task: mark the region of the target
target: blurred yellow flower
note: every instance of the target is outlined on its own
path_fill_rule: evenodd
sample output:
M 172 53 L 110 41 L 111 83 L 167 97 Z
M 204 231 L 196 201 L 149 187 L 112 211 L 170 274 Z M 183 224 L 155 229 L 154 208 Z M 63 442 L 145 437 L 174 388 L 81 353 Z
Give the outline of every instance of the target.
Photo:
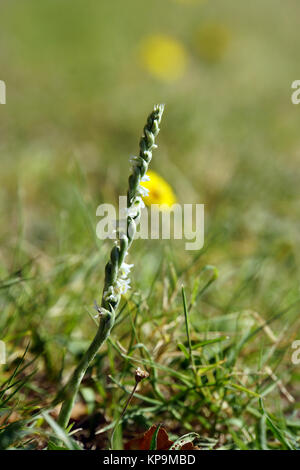
M 195 36 L 195 46 L 198 53 L 201 58 L 208 62 L 212 63 L 220 61 L 224 56 L 229 44 L 230 38 L 230 33 L 229 29 L 225 26 L 221 24 L 207 24 L 198 31 Z
M 160 176 L 156 172 L 149 170 L 146 175 L 151 179 L 148 181 L 144 181 L 139 184 L 148 190 L 150 195 L 143 197 L 143 199 L 146 205 L 150 206 L 153 204 L 157 204 L 161 205 L 163 204 L 169 207 L 176 203 L 176 197 L 170 185 Z
M 167 81 L 172 81 L 181 77 L 185 73 L 187 62 L 187 54 L 185 49 L 181 43 L 175 39 L 166 35 L 159 34 L 155 35 L 152 35 L 144 39 L 140 48 L 140 58 L 142 66 L 149 72 L 157 78 Z

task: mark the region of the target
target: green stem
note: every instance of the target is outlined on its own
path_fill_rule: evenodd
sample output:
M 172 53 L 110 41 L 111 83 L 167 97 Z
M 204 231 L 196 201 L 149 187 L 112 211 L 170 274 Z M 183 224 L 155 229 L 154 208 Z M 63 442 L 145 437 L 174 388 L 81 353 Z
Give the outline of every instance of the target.
M 127 215 L 127 230 L 119 238 L 119 245 L 112 248 L 110 255 L 110 259 L 106 265 L 105 270 L 105 276 L 101 307 L 98 309 L 100 317 L 100 324 L 97 332 L 92 342 L 74 371 L 69 381 L 54 402 L 55 403 L 63 402 L 61 410 L 58 419 L 58 424 L 65 429 L 68 425 L 71 413 L 79 388 L 87 369 L 97 353 L 99 349 L 108 337 L 115 321 L 115 312 L 119 304 L 122 292 L 117 284 L 122 280 L 122 272 L 120 280 L 119 273 L 129 248 L 133 240 L 136 229 L 136 225 L 139 221 L 140 213 L 139 205 L 135 215 Z M 159 126 L 164 109 L 164 105 L 157 105 L 148 117 L 139 146 L 140 149 L 139 156 L 134 158 L 133 171 L 129 178 L 129 189 L 127 195 L 127 209 L 133 209 L 140 198 L 139 185 L 142 179 L 145 175 L 152 157 L 152 152 L 156 147 L 155 140 L 159 132 Z M 125 282 L 123 272 L 123 283 Z
M 68 384 L 65 393 L 65 398 L 58 419 L 58 423 L 62 428 L 66 428 L 68 424 L 73 406 L 82 380 L 90 363 L 93 360 L 99 349 L 106 340 L 114 323 L 115 317 L 114 313 L 108 312 L 101 316 L 99 328 L 92 342 L 74 371 Z
M 187 304 L 185 292 L 183 285 L 182 288 L 182 295 L 184 310 L 185 320 L 186 332 L 188 341 L 188 345 L 190 364 L 195 378 L 196 386 L 199 386 L 199 379 L 195 365 L 190 335 L 189 322 Z

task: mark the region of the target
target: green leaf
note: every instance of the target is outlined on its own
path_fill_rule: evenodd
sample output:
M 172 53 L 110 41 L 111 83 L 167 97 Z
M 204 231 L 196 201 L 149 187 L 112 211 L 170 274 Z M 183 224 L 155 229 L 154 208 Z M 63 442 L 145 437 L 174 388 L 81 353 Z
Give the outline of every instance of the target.
M 178 343 L 178 346 L 179 348 L 183 353 L 187 360 L 188 358 L 189 360 L 190 355 L 189 357 L 189 353 L 187 349 L 184 345 L 183 343 Z
M 239 391 L 244 392 L 248 394 L 257 398 L 260 398 L 260 395 L 257 393 L 242 386 L 232 383 L 231 383 L 225 387 L 229 389 L 232 388 L 233 388 Z
M 156 450 L 157 448 L 157 441 L 158 433 L 160 429 L 161 425 L 159 424 L 155 430 L 155 431 L 152 437 L 150 445 L 150 449 L 148 450 Z
M 194 345 L 192 347 L 193 350 L 196 349 L 203 347 L 207 345 L 211 345 L 217 343 L 225 341 L 231 338 L 228 337 L 230 336 L 221 336 L 221 337 L 209 340 L 205 340 Z
M 81 448 L 73 439 L 68 436 L 64 429 L 57 424 L 52 418 L 51 416 L 44 412 L 41 413 L 41 414 L 45 420 L 49 425 L 51 427 L 55 434 L 55 436 L 59 441 L 63 442 L 68 450 L 82 450 Z M 53 444 L 52 440 L 51 442 L 51 446 Z

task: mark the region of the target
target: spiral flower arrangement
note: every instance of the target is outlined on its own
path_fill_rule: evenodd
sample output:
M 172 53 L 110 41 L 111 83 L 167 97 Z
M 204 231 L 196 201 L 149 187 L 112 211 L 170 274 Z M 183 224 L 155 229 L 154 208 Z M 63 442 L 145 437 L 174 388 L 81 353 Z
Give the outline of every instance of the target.
M 101 316 L 103 308 L 111 311 L 115 310 L 120 300 L 121 295 L 127 291 L 130 286 L 130 281 L 127 276 L 134 264 L 127 264 L 125 260 L 136 231 L 136 226 L 139 221 L 141 210 L 144 206 L 143 197 L 148 195 L 148 190 L 140 184 L 150 179 L 146 174 L 149 164 L 152 158 L 152 151 L 156 148 L 155 139 L 159 132 L 159 126 L 164 109 L 164 105 L 157 105 L 149 116 L 146 123 L 140 143 L 140 151 L 138 156 L 131 157 L 132 173 L 129 178 L 129 188 L 127 194 L 127 217 L 126 232 L 119 229 L 118 234 L 119 243 L 111 250 L 110 260 L 107 264 L 105 270 L 105 279 L 102 302 L 99 312 Z
M 93 340 L 78 365 L 75 369 L 69 381 L 63 390 L 62 397 L 63 404 L 59 415 L 58 422 L 61 427 L 66 428 L 68 425 L 72 409 L 82 380 L 88 367 L 102 345 L 107 339 L 114 324 L 115 318 L 115 312 L 122 296 L 130 287 L 130 280 L 128 276 L 133 264 L 127 264 L 125 260 L 135 235 L 136 227 L 139 222 L 141 211 L 144 205 L 142 197 L 144 197 L 148 194 L 148 190 L 140 184 L 149 180 L 146 174 L 150 162 L 152 158 L 152 151 L 157 147 L 155 140 L 159 132 L 159 127 L 164 109 L 164 105 L 157 105 L 148 117 L 139 145 L 139 155 L 131 157 L 132 173 L 129 178 L 129 188 L 127 194 L 126 226 L 124 231 L 119 228 L 117 232 L 117 240 L 115 245 L 111 251 L 110 258 L 105 268 L 105 278 L 101 306 L 95 305 L 100 320 L 97 332 Z

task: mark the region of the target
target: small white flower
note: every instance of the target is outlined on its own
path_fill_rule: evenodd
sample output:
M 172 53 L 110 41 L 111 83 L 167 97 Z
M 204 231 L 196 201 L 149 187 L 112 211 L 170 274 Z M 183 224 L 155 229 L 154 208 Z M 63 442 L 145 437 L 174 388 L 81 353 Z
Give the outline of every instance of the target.
M 138 194 L 142 197 L 148 197 L 149 195 L 149 189 L 142 186 L 140 186 L 137 188 Z
M 145 206 L 144 202 L 140 196 L 137 196 L 135 200 L 135 203 L 133 204 L 138 205 L 139 209 L 144 208 Z
M 126 279 L 120 278 L 116 280 L 116 285 L 115 289 L 118 294 L 125 294 L 130 288 L 130 279 Z
M 133 218 L 137 217 L 141 209 L 145 207 L 145 205 L 141 197 L 142 196 L 136 196 L 136 197 L 131 207 L 127 208 L 127 214 L 128 216 Z
M 141 179 L 142 182 L 145 182 L 150 181 L 150 178 L 146 173 Z
M 124 279 L 127 278 L 128 274 L 129 274 L 131 269 L 134 265 L 135 264 L 128 264 L 124 262 L 123 262 L 120 268 L 120 277 Z
M 146 156 L 148 163 L 151 161 L 152 157 L 152 150 L 146 150 L 148 151 L 144 151 L 143 154 Z
M 127 209 L 127 215 L 132 218 L 133 218 L 137 217 L 138 213 L 138 208 L 136 207 L 131 207 Z
M 115 302 L 117 299 L 116 292 L 114 290 L 113 286 L 109 286 L 108 290 L 104 292 L 103 296 L 104 300 L 109 301 L 111 300 Z

